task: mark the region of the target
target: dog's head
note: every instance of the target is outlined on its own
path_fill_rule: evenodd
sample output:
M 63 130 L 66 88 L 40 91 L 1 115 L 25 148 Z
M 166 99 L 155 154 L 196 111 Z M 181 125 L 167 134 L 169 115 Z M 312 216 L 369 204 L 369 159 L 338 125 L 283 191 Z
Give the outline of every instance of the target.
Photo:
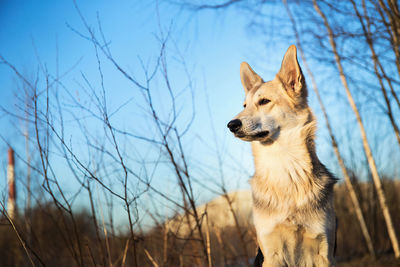
M 227 126 L 234 135 L 239 138 L 246 141 L 259 141 L 266 144 L 274 142 L 279 136 L 281 131 L 297 126 L 297 114 L 307 107 L 307 91 L 303 74 L 297 60 L 297 53 L 296 48 L 293 44 L 286 52 L 282 62 L 281 68 L 275 77 L 272 81 L 264 82 L 260 76 L 256 74 L 246 62 L 242 62 L 240 70 L 241 79 L 245 92 L 244 110 L 237 115 L 234 119 L 229 122 Z

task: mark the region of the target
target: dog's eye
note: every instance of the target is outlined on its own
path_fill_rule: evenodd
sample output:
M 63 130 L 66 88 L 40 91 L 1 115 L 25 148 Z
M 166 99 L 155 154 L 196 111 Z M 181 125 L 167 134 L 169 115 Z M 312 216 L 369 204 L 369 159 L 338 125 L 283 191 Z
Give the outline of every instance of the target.
M 269 103 L 271 101 L 268 99 L 262 98 L 264 99 L 260 99 L 258 102 L 259 105 L 264 105 Z
M 244 102 L 243 107 L 246 108 L 246 104 Z

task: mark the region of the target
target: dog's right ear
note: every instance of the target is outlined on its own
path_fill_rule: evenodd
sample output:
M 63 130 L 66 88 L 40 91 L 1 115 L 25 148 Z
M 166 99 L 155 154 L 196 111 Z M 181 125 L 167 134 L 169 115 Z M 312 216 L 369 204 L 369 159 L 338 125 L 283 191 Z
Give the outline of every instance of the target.
M 246 94 L 253 88 L 257 85 L 262 83 L 263 81 L 261 77 L 256 73 L 254 72 L 247 62 L 242 62 L 240 68 L 240 75 L 242 84 L 244 88 Z

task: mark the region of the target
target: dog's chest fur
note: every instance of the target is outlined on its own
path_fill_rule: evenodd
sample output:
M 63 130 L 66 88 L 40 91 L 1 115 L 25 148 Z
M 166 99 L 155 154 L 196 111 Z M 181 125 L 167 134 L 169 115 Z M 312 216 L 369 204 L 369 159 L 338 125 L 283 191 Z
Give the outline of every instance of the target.
M 254 212 L 256 217 L 270 218 L 272 220 L 266 224 L 270 226 L 269 232 L 275 226 L 280 223 L 287 223 L 306 227 L 310 223 L 314 223 L 313 228 L 315 228 L 315 221 L 325 221 L 319 217 L 324 215 L 324 209 L 328 204 L 334 182 L 326 169 L 319 161 L 315 152 L 313 140 L 315 129 L 315 122 L 312 120 L 297 127 L 282 132 L 277 141 L 269 145 L 263 145 L 254 141 L 252 145 L 255 162 L 255 174 L 250 183 L 252 187 Z M 317 232 L 323 229 L 313 229 Z M 260 223 L 255 220 L 256 225 Z

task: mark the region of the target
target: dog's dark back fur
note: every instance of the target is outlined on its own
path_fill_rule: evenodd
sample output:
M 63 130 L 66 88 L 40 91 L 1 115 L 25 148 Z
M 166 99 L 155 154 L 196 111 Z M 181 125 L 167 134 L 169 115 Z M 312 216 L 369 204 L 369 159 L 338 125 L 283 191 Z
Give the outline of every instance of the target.
M 264 260 L 264 257 L 262 253 L 260 248 L 259 247 L 258 252 L 254 261 L 253 266 L 254 267 L 262 267 L 262 264 Z

